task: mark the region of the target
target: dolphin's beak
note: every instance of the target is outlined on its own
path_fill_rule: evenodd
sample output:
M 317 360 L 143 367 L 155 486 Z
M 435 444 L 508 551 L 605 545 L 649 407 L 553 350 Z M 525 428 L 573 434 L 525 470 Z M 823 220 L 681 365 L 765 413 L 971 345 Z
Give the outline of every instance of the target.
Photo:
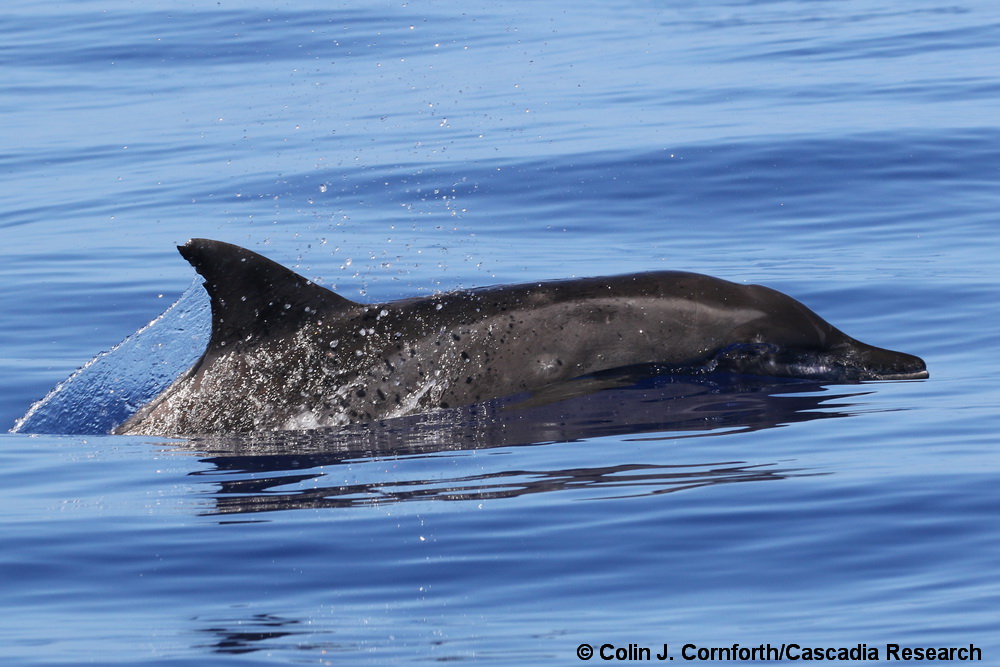
M 852 362 L 861 372 L 863 380 L 897 380 L 926 379 L 930 376 L 924 361 L 919 357 L 912 355 L 868 345 L 854 340 L 850 354 L 853 358 Z

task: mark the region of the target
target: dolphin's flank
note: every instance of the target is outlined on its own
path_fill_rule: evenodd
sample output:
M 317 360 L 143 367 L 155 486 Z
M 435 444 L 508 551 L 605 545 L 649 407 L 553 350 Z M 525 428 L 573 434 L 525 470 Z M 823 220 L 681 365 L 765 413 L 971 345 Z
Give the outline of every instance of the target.
M 194 239 L 178 249 L 203 277 L 211 301 L 212 331 L 206 351 L 197 363 L 114 431 L 123 434 L 180 435 L 304 429 L 384 419 L 538 390 L 551 384 L 602 371 L 651 363 L 663 370 L 696 373 L 719 371 L 836 381 L 927 379 L 925 363 L 918 357 L 867 345 L 847 336 L 791 297 L 763 286 L 738 284 L 699 274 L 670 271 L 482 288 L 377 304 L 352 302 L 247 249 L 217 241 Z

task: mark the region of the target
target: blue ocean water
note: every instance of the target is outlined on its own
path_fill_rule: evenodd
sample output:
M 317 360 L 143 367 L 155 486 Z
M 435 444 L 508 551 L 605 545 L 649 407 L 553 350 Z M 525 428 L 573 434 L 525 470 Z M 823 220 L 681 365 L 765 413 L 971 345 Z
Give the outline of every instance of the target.
M 985 1 L 896 3 L 710 2 L 675 7 L 651 3 L 158 3 L 155 9 L 124 1 L 14 2 L 0 10 L 2 148 L 0 422 L 9 426 L 72 372 L 160 316 L 191 284 L 194 273 L 172 248 L 190 237 L 220 238 L 259 251 L 354 299 L 375 301 L 459 287 L 667 268 L 697 271 L 784 290 L 862 341 L 921 355 L 931 369 L 929 381 L 839 385 L 650 381 L 551 409 L 448 411 L 317 439 L 299 435 L 189 441 L 107 436 L 5 434 L 0 439 L 0 647 L 4 665 L 475 662 L 503 664 L 577 663 L 580 644 L 680 648 L 793 643 L 806 647 L 887 646 L 979 647 L 987 664 L 999 660 L 1000 508 L 997 389 L 1000 144 L 1000 9 Z M 172 369 L 197 348 L 186 331 L 164 339 Z M 147 372 L 144 360 L 111 353 L 122 386 Z

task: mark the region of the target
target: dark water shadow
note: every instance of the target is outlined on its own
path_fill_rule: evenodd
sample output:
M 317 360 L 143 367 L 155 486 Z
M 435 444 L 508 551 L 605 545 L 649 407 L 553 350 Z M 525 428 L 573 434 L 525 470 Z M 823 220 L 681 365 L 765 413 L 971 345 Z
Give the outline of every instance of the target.
M 192 473 L 212 485 L 210 514 L 229 515 L 300 509 L 360 507 L 418 500 L 471 501 L 568 490 L 599 491 L 601 497 L 652 495 L 733 482 L 766 481 L 816 473 L 774 462 L 759 462 L 760 451 L 755 451 L 755 463 L 733 460 L 674 465 L 624 461 L 611 465 L 533 469 L 516 466 L 517 457 L 490 458 L 488 470 L 467 475 L 380 479 L 334 484 L 337 469 L 374 461 L 470 456 L 478 450 L 571 443 L 609 437 L 630 441 L 674 440 L 774 428 L 802 422 L 851 416 L 853 404 L 846 401 L 869 392 L 836 393 L 814 382 L 742 376 L 660 377 L 615 379 L 626 386 L 590 391 L 582 385 L 556 396 L 517 396 L 465 407 L 374 423 L 334 429 L 191 439 L 178 446 L 204 454 L 210 469 Z
M 325 653 L 346 653 L 359 648 L 351 645 L 343 645 L 332 641 L 326 642 L 316 641 L 317 629 L 306 621 L 263 613 L 254 613 L 245 618 L 218 619 L 196 618 L 192 620 L 200 626 L 197 631 L 206 637 L 209 642 L 195 645 L 196 649 L 205 649 L 218 654 L 238 655 L 247 654 L 262 650 L 307 651 L 321 651 Z

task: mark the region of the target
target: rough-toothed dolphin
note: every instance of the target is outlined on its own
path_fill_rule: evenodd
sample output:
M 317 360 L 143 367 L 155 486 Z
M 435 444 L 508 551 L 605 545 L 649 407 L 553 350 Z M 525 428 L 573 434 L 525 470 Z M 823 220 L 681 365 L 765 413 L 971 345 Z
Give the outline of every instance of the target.
M 844 334 L 791 297 L 763 286 L 738 284 L 703 275 L 672 271 L 480 288 L 377 304 L 352 302 L 251 251 L 219 241 L 194 239 L 178 249 L 203 277 L 211 301 L 212 333 L 205 353 L 197 363 L 114 431 L 123 434 L 174 435 L 303 429 L 385 419 L 536 390 L 558 382 L 611 369 L 647 364 L 685 372 L 719 371 L 837 381 L 916 379 L 929 377 L 924 363 L 919 357 L 866 345 Z

